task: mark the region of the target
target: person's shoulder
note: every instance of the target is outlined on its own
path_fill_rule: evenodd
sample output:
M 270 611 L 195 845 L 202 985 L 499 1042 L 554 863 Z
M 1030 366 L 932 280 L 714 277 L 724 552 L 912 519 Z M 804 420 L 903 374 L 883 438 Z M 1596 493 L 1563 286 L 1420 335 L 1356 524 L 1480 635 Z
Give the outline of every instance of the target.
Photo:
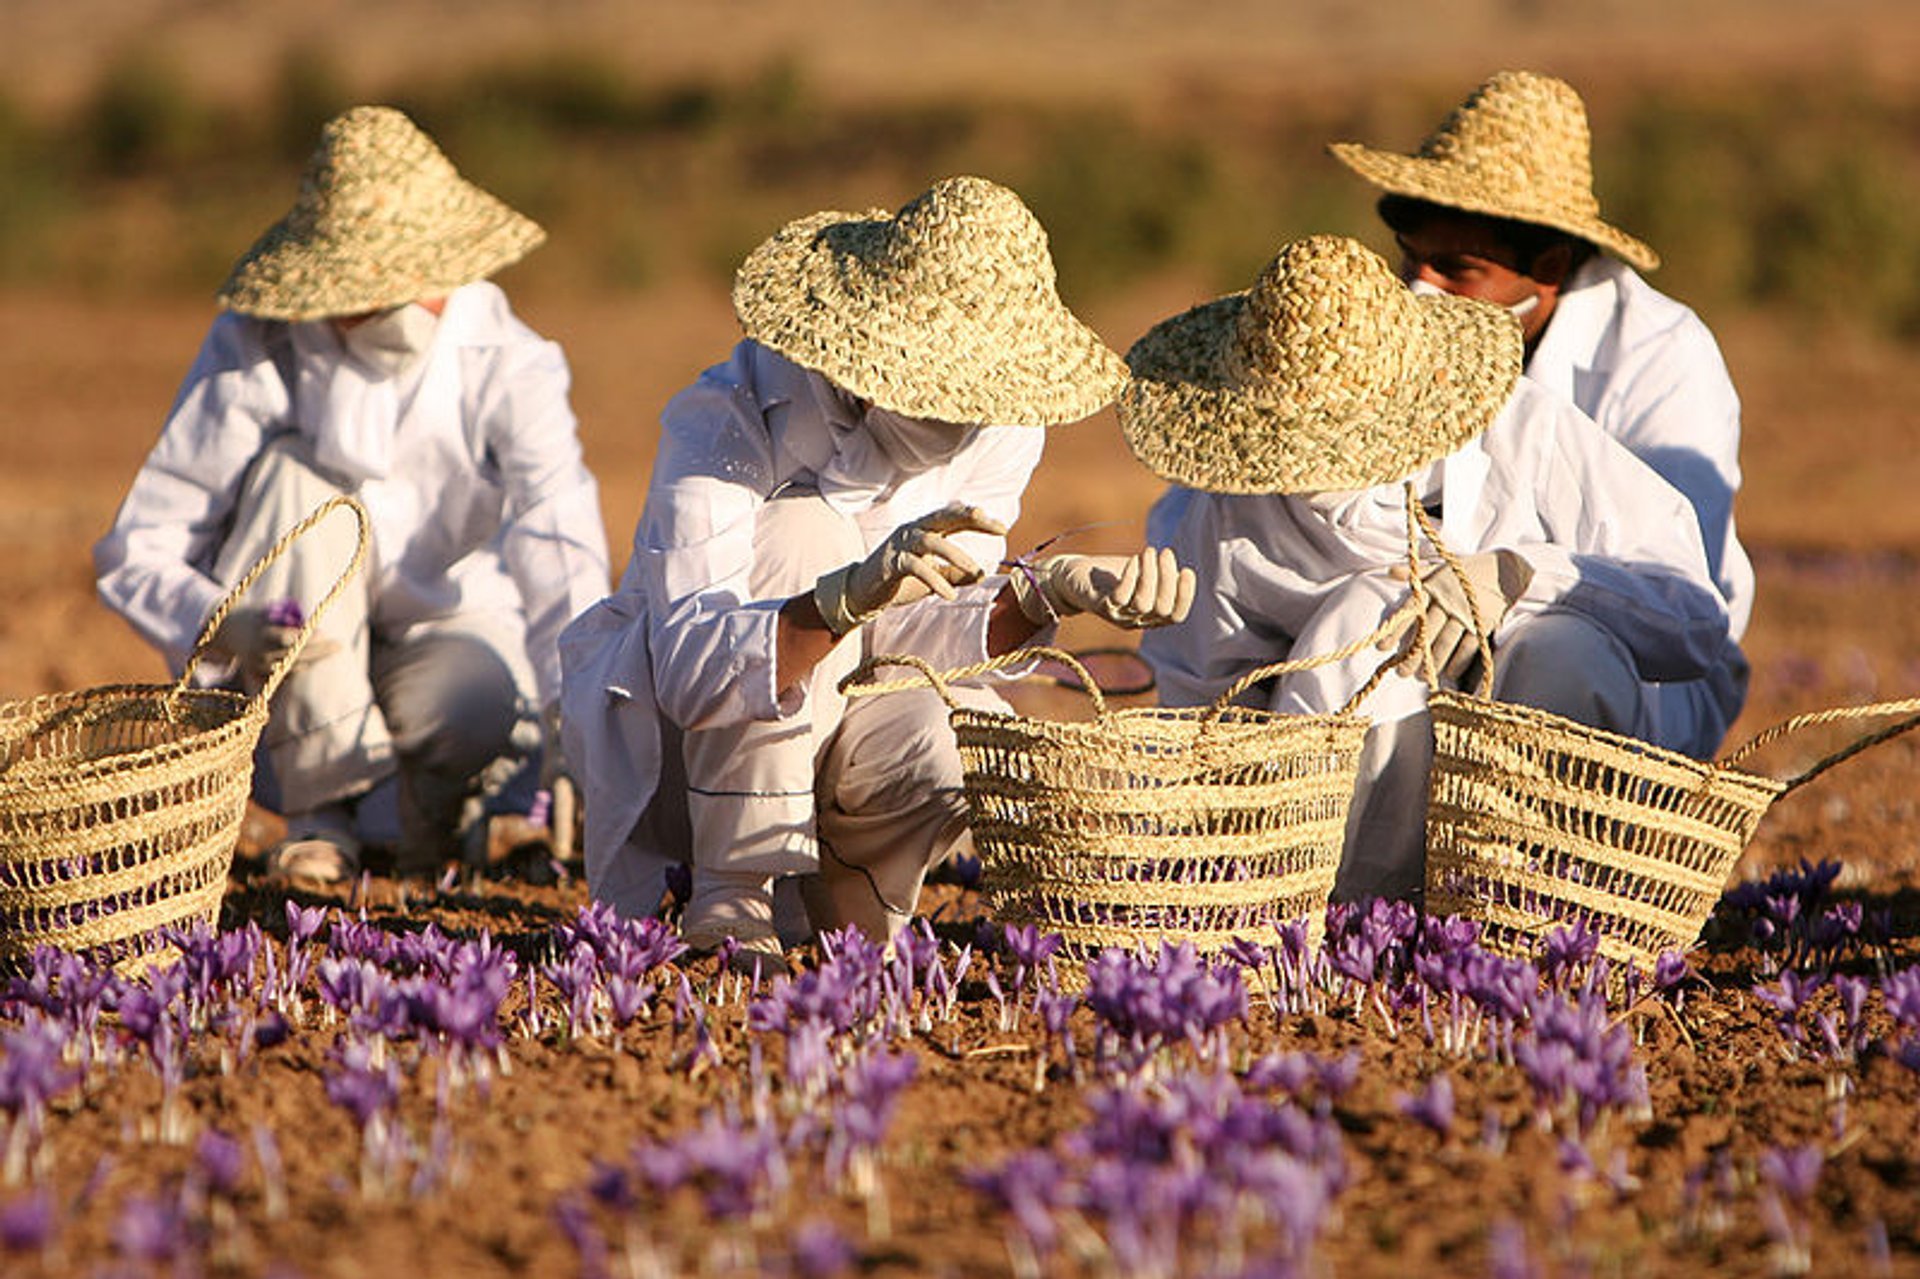
M 223 310 L 216 315 L 205 334 L 196 361 L 196 376 L 251 371 L 270 362 L 287 364 L 291 361 L 292 343 L 290 328 L 286 322 L 261 318 Z
M 1513 456 L 1554 446 L 1570 434 L 1576 438 L 1587 432 L 1603 434 L 1592 418 L 1563 394 L 1523 373 L 1516 381 L 1509 398 L 1482 436 L 1483 447 L 1496 457 L 1505 454 Z
M 517 314 L 503 289 L 491 281 L 483 280 L 463 285 L 448 295 L 441 321 L 453 329 L 462 344 L 468 346 L 507 346 L 523 344 L 546 344 L 549 340 L 537 332 Z
M 1677 342 L 1701 344 L 1717 349 L 1717 344 L 1704 320 L 1687 304 L 1659 290 L 1629 266 L 1608 259 L 1616 294 L 1617 325 L 1622 348 L 1633 349 Z

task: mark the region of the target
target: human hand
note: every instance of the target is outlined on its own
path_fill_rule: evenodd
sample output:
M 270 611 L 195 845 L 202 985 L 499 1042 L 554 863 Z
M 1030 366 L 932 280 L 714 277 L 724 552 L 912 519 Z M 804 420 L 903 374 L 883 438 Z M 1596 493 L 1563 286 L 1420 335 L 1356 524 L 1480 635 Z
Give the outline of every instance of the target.
M 1424 622 L 1425 648 L 1439 677 L 1458 681 L 1480 653 L 1479 634 L 1490 637 L 1533 579 L 1534 569 L 1519 552 L 1504 548 L 1460 557 L 1460 574 L 1444 563 L 1421 575 L 1429 599 Z M 1396 669 L 1403 675 L 1414 675 L 1420 668 L 1420 646 L 1411 644 Z M 1463 575 L 1479 607 L 1480 626 L 1476 628 Z M 1411 580 L 1408 568 L 1399 565 L 1391 574 L 1401 580 Z M 1393 638 L 1380 640 L 1380 648 L 1391 647 Z
M 302 626 L 281 620 L 285 615 L 277 606 L 237 608 L 228 614 L 208 645 L 210 651 L 224 655 L 234 662 L 244 679 L 254 688 L 263 685 L 275 669 L 285 662 L 299 637 Z M 317 633 L 310 637 L 293 660 L 289 674 L 297 673 L 340 650 L 339 644 Z
M 1057 555 L 1045 558 L 1024 572 L 1016 568 L 1011 581 L 1022 610 L 1036 625 L 1081 612 L 1091 613 L 1116 626 L 1128 629 L 1143 629 L 1182 622 L 1190 610 L 1197 586 L 1194 569 L 1180 567 L 1172 548 L 1147 548 L 1131 556 Z
M 972 531 L 1004 536 L 1007 527 L 982 510 L 962 504 L 955 504 L 897 527 L 866 559 L 823 575 L 815 585 L 814 598 L 823 619 L 835 636 L 843 635 L 888 607 L 910 603 L 934 594 L 946 599 L 955 598 L 955 587 L 978 581 L 984 574 L 983 568 L 944 534 Z

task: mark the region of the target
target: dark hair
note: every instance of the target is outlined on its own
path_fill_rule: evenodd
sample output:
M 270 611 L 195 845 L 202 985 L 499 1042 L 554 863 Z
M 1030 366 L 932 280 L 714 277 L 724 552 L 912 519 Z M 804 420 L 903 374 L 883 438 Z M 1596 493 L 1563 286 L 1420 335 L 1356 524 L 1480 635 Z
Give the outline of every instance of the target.
M 1435 217 L 1470 218 L 1486 226 L 1499 244 L 1513 251 L 1522 273 L 1531 274 L 1540 255 L 1557 246 L 1566 245 L 1571 253 L 1571 265 L 1576 267 L 1598 250 L 1590 241 L 1556 228 L 1480 213 L 1409 196 L 1386 194 L 1379 199 L 1376 210 L 1383 222 L 1397 233 L 1412 232 Z

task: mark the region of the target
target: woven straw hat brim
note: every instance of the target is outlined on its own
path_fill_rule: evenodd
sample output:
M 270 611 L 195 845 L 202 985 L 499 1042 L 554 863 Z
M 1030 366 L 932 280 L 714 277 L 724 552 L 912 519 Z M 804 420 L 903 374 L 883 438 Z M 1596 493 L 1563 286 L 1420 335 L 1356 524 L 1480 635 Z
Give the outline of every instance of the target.
M 1116 407 L 1129 447 L 1144 465 L 1168 481 L 1200 490 L 1231 494 L 1290 493 L 1361 489 L 1402 479 L 1454 451 L 1486 429 L 1509 399 L 1520 370 L 1522 347 L 1518 325 L 1500 307 L 1455 297 L 1421 297 L 1413 300 L 1440 333 L 1431 375 L 1405 381 L 1393 397 L 1372 400 L 1360 413 L 1334 414 L 1310 400 L 1302 402 L 1281 385 L 1250 383 L 1230 369 L 1230 349 L 1247 293 L 1217 299 L 1163 322 L 1143 336 L 1126 354 L 1134 376 Z
M 291 215 L 268 229 L 236 265 L 216 299 L 227 310 L 268 319 L 300 321 L 378 311 L 446 293 L 492 275 L 522 258 L 546 239 L 543 228 L 486 193 L 472 187 L 463 207 L 438 228 L 431 242 L 373 227 L 351 239 L 320 234 Z
M 1460 210 L 1550 227 L 1589 241 L 1641 271 L 1652 271 L 1660 265 L 1659 255 L 1646 243 L 1593 216 L 1535 201 L 1505 197 L 1482 182 L 1470 167 L 1375 149 L 1356 143 L 1333 143 L 1327 148 L 1334 156 L 1367 181 L 1390 194 L 1414 198 Z
M 750 253 L 737 272 L 732 301 L 746 335 L 884 409 L 912 417 L 955 423 L 1047 426 L 1079 421 L 1113 402 L 1127 380 L 1126 363 L 1060 302 L 1050 280 L 1018 279 L 986 271 L 979 277 L 984 287 L 955 293 L 939 287 L 905 285 L 872 251 L 895 221 L 887 210 L 818 213 L 791 223 Z

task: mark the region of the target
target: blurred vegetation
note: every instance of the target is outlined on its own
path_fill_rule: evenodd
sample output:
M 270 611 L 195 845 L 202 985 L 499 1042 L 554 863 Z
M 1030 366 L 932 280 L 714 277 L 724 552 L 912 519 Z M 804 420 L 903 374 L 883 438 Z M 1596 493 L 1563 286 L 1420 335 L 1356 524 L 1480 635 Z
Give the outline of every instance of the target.
M 1078 299 L 1178 266 L 1220 289 L 1243 287 L 1282 241 L 1313 231 L 1347 232 L 1384 248 L 1369 189 L 1324 154 L 1326 141 L 1348 137 L 1406 150 L 1454 101 L 1437 97 L 1409 132 L 1407 102 L 1226 109 L 1205 94 L 1151 121 L 1118 106 L 1097 110 L 982 101 L 913 105 L 829 105 L 793 64 L 775 63 L 739 84 L 641 82 L 588 54 L 546 54 L 386 96 L 433 133 L 465 173 L 547 225 L 552 238 L 514 287 L 632 289 L 680 272 L 724 282 L 745 252 L 784 221 L 819 208 L 894 207 L 941 175 L 975 171 L 1019 189 L 1050 231 L 1066 294 Z M 1766 306 L 1900 337 L 1920 330 L 1920 102 L 1868 97 L 1831 80 L 1758 86 L 1736 98 L 1663 90 L 1618 96 L 1597 112 L 1596 166 L 1607 216 L 1664 253 L 1661 287 L 1705 309 Z M 274 98 L 243 111 L 211 104 L 177 68 L 140 56 L 113 66 L 70 118 L 34 121 L 0 95 L 0 284 L 139 292 L 212 291 L 235 256 L 286 207 L 321 122 L 350 102 L 337 70 L 314 56 L 293 56 L 282 69 Z

